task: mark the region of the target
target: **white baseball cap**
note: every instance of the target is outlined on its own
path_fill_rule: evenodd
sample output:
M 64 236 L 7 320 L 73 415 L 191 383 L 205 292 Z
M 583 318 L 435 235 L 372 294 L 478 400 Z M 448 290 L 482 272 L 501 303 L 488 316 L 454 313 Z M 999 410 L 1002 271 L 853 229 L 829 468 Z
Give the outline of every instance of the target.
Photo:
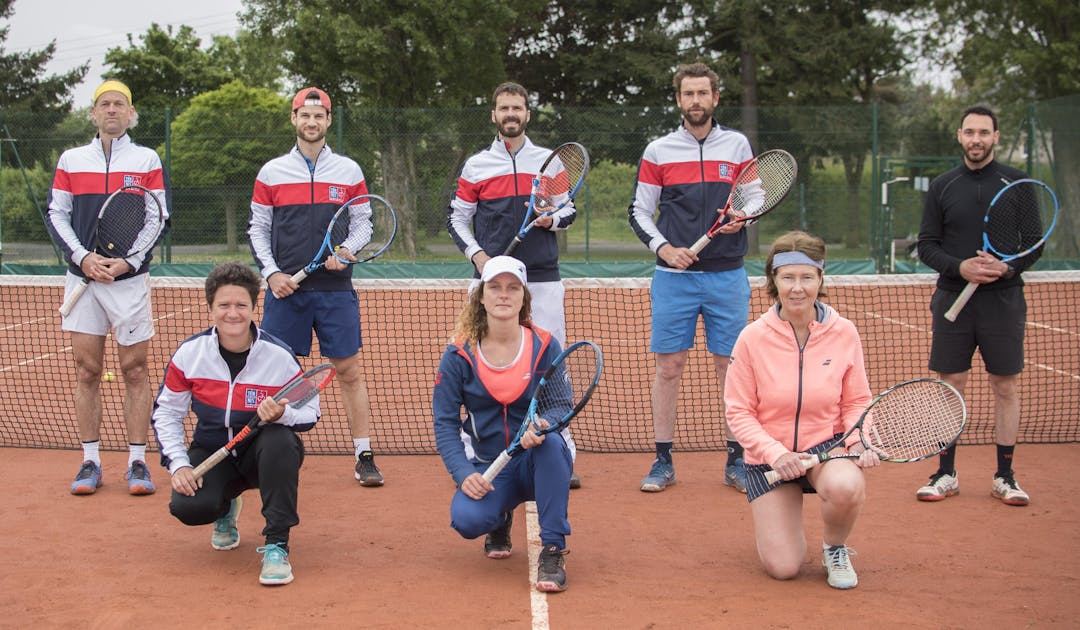
M 526 268 L 523 262 L 510 256 L 501 255 L 489 259 L 484 266 L 481 278 L 481 282 L 489 282 L 501 273 L 509 273 L 514 276 L 523 284 L 527 284 L 527 277 Z

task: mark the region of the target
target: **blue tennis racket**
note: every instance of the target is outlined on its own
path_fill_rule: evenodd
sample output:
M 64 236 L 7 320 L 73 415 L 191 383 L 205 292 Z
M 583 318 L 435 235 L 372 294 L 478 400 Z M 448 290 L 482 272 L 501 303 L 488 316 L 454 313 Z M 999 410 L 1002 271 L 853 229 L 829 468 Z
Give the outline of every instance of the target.
M 312 273 L 323 267 L 331 256 L 345 264 L 351 264 L 367 262 L 385 253 L 392 243 L 397 231 L 397 216 L 391 204 L 380 195 L 364 194 L 352 198 L 341 205 L 329 221 L 321 247 L 310 263 L 291 277 L 294 282 L 299 283 Z
M 555 358 L 534 391 L 524 420 L 510 445 L 492 463 L 482 475 L 490 484 L 513 457 L 522 452 L 521 440 L 526 431 L 532 430 L 538 435 L 561 431 L 586 406 L 597 386 L 603 369 L 603 356 L 599 347 L 591 341 L 579 341 L 572 344 Z M 547 426 L 540 427 L 536 421 L 542 418 L 548 422 Z
M 503 253 L 510 256 L 513 252 L 539 220 L 551 216 L 569 204 L 583 184 L 589 169 L 589 156 L 587 151 L 580 143 L 570 142 L 558 146 L 545 161 L 532 183 L 529 206 L 520 229 Z

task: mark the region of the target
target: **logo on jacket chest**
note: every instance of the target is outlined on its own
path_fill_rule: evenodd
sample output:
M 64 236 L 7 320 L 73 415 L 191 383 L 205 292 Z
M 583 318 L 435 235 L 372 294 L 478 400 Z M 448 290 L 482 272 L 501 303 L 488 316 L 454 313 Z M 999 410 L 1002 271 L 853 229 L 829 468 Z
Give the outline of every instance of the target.
M 340 201 L 343 202 L 345 197 L 345 192 L 344 188 L 337 186 L 328 186 L 328 195 L 330 200 Z
M 131 174 L 123 176 L 123 186 L 142 185 L 142 177 L 138 175 L 129 175 Z
M 244 403 L 246 408 L 257 408 L 260 403 L 268 396 L 268 392 L 264 389 L 247 387 L 244 392 Z

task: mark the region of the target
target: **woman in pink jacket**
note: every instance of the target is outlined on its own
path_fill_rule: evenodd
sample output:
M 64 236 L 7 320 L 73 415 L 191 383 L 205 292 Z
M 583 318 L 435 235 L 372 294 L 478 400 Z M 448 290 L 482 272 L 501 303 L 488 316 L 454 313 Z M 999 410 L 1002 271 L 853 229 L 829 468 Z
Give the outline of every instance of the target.
M 807 454 L 847 449 L 854 454 L 864 450 L 856 435 L 848 438 L 845 444 L 836 442 L 857 420 L 871 398 L 860 338 L 853 323 L 822 302 L 825 246 L 821 239 L 796 230 L 775 239 L 765 265 L 767 290 L 777 303 L 742 331 L 735 345 L 725 385 L 726 416 L 733 435 L 744 446 L 747 466 L 747 494 L 751 507 L 758 552 L 767 573 L 778 580 L 797 577 L 807 551 L 802 515 L 803 493 L 817 493 L 822 501 L 821 513 L 824 524 L 823 557 L 830 587 L 854 588 L 858 581 L 845 544 L 865 499 L 865 485 L 860 467 L 878 465 L 877 454 L 867 450 L 859 459 L 836 459 L 806 470 L 799 461 Z M 763 473 L 775 469 L 783 480 L 770 486 Z

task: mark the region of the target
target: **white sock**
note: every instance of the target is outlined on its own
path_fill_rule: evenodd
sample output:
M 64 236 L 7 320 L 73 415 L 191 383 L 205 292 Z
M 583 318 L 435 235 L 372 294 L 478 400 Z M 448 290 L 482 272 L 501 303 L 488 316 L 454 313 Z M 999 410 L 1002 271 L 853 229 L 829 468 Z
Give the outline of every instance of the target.
M 129 444 L 129 467 L 136 461 L 141 461 L 145 463 L 145 458 L 146 444 Z
M 99 451 L 99 441 L 94 441 L 90 442 L 82 442 L 83 454 L 83 461 L 93 461 L 97 466 L 101 467 L 101 461 Z
M 355 455 L 358 458 L 363 451 L 371 451 L 370 442 L 370 438 L 353 438 Z

